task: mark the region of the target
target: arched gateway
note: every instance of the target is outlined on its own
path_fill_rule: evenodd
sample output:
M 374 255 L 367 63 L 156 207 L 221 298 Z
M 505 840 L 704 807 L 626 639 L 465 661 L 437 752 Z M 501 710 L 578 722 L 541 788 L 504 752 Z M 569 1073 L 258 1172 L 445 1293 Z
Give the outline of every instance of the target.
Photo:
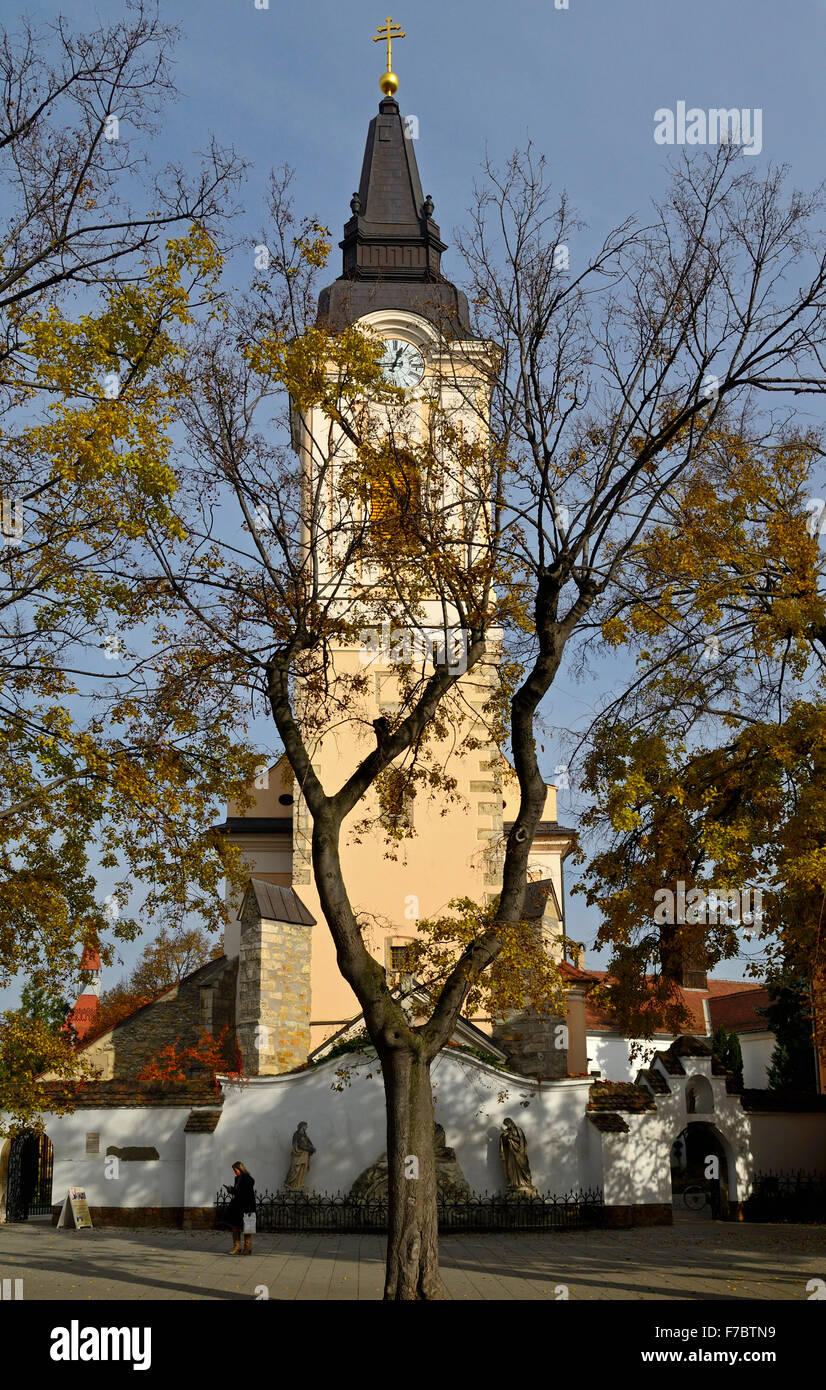
M 694 1121 L 684 1127 L 672 1145 L 670 1157 L 673 1207 L 675 1218 L 693 1217 L 699 1219 L 730 1219 L 729 1164 L 725 1141 L 715 1125 L 706 1121 Z

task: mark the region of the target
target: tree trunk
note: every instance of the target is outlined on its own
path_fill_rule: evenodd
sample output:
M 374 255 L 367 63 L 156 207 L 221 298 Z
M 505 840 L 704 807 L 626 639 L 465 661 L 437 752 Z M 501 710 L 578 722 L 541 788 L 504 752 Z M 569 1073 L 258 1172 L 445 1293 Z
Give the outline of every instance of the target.
M 389 1205 L 385 1300 L 405 1301 L 438 1299 L 441 1295 L 438 1267 L 438 1222 L 433 1109 L 429 1062 L 410 1048 L 393 1049 L 382 1058 L 387 1114 Z

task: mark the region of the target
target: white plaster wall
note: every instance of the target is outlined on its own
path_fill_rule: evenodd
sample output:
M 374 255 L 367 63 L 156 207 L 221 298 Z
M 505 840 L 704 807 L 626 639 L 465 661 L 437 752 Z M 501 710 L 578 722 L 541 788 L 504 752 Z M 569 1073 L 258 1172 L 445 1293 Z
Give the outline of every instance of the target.
M 620 1082 L 632 1082 L 640 1069 L 648 1066 L 655 1051 L 666 1050 L 673 1040 L 672 1035 L 651 1040 L 635 1040 L 608 1033 L 588 1032 L 587 1037 L 588 1071 L 601 1071 L 601 1079 Z
M 72 1114 L 50 1118 L 45 1129 L 54 1147 L 53 1206 L 62 1203 L 70 1186 L 84 1187 L 90 1206 L 140 1207 L 145 1206 L 180 1206 L 184 1204 L 185 1126 L 191 1107 L 172 1107 L 105 1109 L 78 1109 Z M 154 1146 L 160 1155 L 157 1161 L 119 1161 L 117 1176 L 105 1177 L 106 1150 L 111 1144 L 120 1148 L 132 1146 Z M 85 1152 L 86 1132 L 100 1132 L 100 1153 L 92 1155 Z
M 633 1081 L 640 1069 L 649 1065 L 654 1052 L 666 1050 L 674 1040 L 672 1035 L 656 1037 L 652 1040 L 628 1039 L 611 1033 L 589 1032 L 587 1037 L 588 1071 L 600 1070 L 603 1079 L 615 1081 Z M 743 1058 L 743 1085 L 748 1088 L 764 1089 L 767 1085 L 767 1071 L 775 1043 L 774 1035 L 769 1032 L 755 1034 L 741 1034 L 740 1039 Z M 706 1042 L 710 1039 L 701 1035 Z
M 754 1169 L 826 1169 L 826 1115 L 746 1113 L 726 1091 L 724 1079 L 711 1076 L 711 1059 L 685 1058 L 686 1077 L 667 1077 L 670 1095 L 656 1097 L 657 1111 L 626 1115 L 628 1135 L 601 1134 L 587 1117 L 589 1079 L 573 1079 L 541 1084 L 498 1071 L 470 1056 L 443 1052 L 432 1068 L 435 1112 L 473 1190 L 503 1191 L 504 1183 L 498 1148 L 503 1119 L 510 1114 L 526 1133 L 533 1180 L 539 1189 L 562 1195 L 569 1190 L 603 1186 L 607 1205 L 671 1202 L 669 1149 L 687 1124 L 710 1122 L 722 1138 L 729 1165 L 729 1188 L 732 1201 L 748 1196 Z M 213 1134 L 183 1134 L 190 1107 L 85 1110 L 50 1119 L 46 1129 L 55 1149 L 53 1200 L 61 1203 L 69 1186 L 84 1186 L 92 1206 L 210 1206 L 222 1184 L 232 1181 L 231 1164 L 240 1158 L 254 1176 L 259 1192 L 279 1190 L 288 1171 L 291 1136 L 301 1120 L 307 1121 L 310 1138 L 317 1148 L 310 1172 L 310 1191 L 344 1191 L 386 1149 L 384 1089 L 374 1060 L 348 1053 L 317 1068 L 287 1076 L 257 1078 L 243 1086 L 225 1084 L 223 1113 Z M 104 1177 L 105 1149 L 110 1146 L 155 1145 L 160 1161 L 120 1162 L 117 1179 Z M 714 1095 L 714 1112 L 692 1116 L 686 1111 L 685 1087 L 695 1074 L 708 1078 Z M 85 1154 L 85 1135 L 100 1132 L 100 1154 Z M 350 1084 L 342 1091 L 332 1090 L 343 1067 L 350 1068 Z
M 743 1060 L 743 1085 L 747 1088 L 765 1089 L 768 1084 L 768 1069 L 776 1040 L 773 1034 L 768 1031 L 755 1034 L 740 1034 L 740 1041 Z
M 359 1061 L 352 1053 L 317 1068 L 290 1076 L 257 1078 L 248 1085 L 226 1087 L 224 1109 L 214 1136 L 212 1172 L 201 1190 L 188 1185 L 188 1205 L 208 1205 L 223 1182 L 231 1181 L 231 1163 L 240 1158 L 252 1174 L 259 1191 L 277 1191 L 288 1171 L 291 1135 L 303 1119 L 317 1152 L 312 1161 L 308 1191 L 346 1192 L 358 1175 L 386 1150 L 384 1092 L 375 1064 L 363 1058 L 351 1075 L 350 1085 L 341 1093 L 332 1089 L 338 1068 Z M 577 1187 L 598 1185 L 600 1155 L 585 1117 L 588 1081 L 574 1080 L 540 1084 L 503 1074 L 473 1059 L 442 1055 L 432 1069 L 436 1120 L 445 1127 L 448 1144 L 454 1148 L 472 1190 L 505 1190 L 498 1147 L 503 1118 L 510 1114 L 525 1131 L 535 1186 L 561 1194 Z
M 711 1059 L 685 1058 L 685 1077 L 666 1077 L 671 1093 L 655 1096 L 656 1112 L 622 1113 L 630 1131 L 625 1135 L 611 1133 L 601 1134 L 604 1200 L 608 1206 L 625 1206 L 631 1204 L 669 1204 L 672 1199 L 670 1160 L 671 1146 L 683 1129 L 692 1124 L 705 1122 L 713 1125 L 722 1141 L 727 1160 L 730 1199 L 741 1200 L 749 1191 L 754 1162 L 750 1118 L 739 1105 L 739 1098 L 726 1093 L 724 1078 L 711 1077 Z M 711 1113 L 692 1115 L 686 1109 L 685 1090 L 692 1077 L 700 1075 L 709 1079 L 714 1099 L 714 1109 Z
M 663 1154 L 662 1171 L 667 1179 L 668 1197 L 658 1200 L 671 1200 L 670 1169 L 670 1149 L 680 1132 L 689 1125 L 706 1123 L 713 1126 L 722 1140 L 728 1166 L 729 1196 L 732 1201 L 742 1200 L 749 1190 L 754 1163 L 750 1117 L 741 1107 L 738 1096 L 727 1093 L 725 1078 L 712 1076 L 712 1058 L 689 1057 L 682 1060 L 686 1075 L 682 1077 L 666 1077 L 671 1091 L 670 1096 L 657 1096 L 657 1116 L 663 1126 L 658 1150 Z M 709 1081 L 713 1095 L 713 1110 L 707 1113 L 691 1114 L 687 1111 L 685 1093 L 688 1085 L 694 1076 L 704 1077 Z
M 188 1207 L 213 1204 L 214 1194 L 205 1203 L 201 1195 L 209 1188 L 213 1174 L 213 1132 L 185 1134 L 185 1165 L 183 1205 Z M 235 1177 L 231 1173 L 225 1181 L 232 1183 Z
M 629 1127 L 628 1134 L 601 1133 L 603 1160 L 603 1194 L 605 1206 L 625 1206 L 633 1204 L 662 1204 L 671 1202 L 671 1189 L 668 1151 L 665 1147 L 668 1124 L 659 1113 L 622 1115 Z

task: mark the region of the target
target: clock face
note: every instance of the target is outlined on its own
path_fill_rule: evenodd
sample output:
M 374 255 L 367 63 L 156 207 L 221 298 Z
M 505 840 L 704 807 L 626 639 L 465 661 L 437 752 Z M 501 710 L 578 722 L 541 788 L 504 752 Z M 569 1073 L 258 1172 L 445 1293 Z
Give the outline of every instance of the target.
M 424 375 L 425 365 L 423 356 L 415 346 L 403 340 L 395 339 L 387 339 L 385 347 L 385 352 L 381 360 L 381 364 L 385 378 L 390 385 L 409 389 L 418 385 Z

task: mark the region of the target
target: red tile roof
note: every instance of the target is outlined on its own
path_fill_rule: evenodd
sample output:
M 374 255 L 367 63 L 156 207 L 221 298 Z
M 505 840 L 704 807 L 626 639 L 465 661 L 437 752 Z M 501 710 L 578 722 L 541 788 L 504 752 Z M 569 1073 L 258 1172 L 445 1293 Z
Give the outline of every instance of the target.
M 133 1078 L 108 1081 L 92 1080 L 78 1082 L 48 1081 L 42 1083 L 42 1089 L 47 1099 L 59 1103 L 66 1103 L 81 1109 L 171 1106 L 178 1107 L 209 1106 L 213 1111 L 223 1105 L 223 1094 L 215 1094 L 215 1083 L 207 1078 L 194 1078 L 181 1083 L 136 1082 Z
M 656 1104 L 650 1091 L 633 1083 L 620 1083 L 608 1081 L 596 1081 L 589 1087 L 589 1098 L 588 1111 L 622 1111 L 637 1113 L 656 1110 Z
M 768 991 L 762 987 L 749 990 L 713 998 L 709 1002 L 709 1012 L 713 1029 L 722 1025 L 732 1031 L 747 1032 L 770 1031 L 767 1019 L 756 1011 L 769 1005 Z
M 756 1006 L 763 1006 L 766 991 L 751 981 L 738 981 L 709 978 L 706 989 L 698 990 L 678 987 L 689 1018 L 684 1028 L 707 1036 L 707 1025 L 702 1002 L 708 1000 L 713 1029 L 722 1023 L 739 1031 L 751 1031 L 765 1027 L 765 1022 L 753 1013 Z M 586 1028 L 591 1032 L 614 1031 L 615 1025 L 607 1013 L 586 1001 Z M 581 977 L 588 977 L 595 983 L 603 983 L 610 977 L 607 971 L 588 970 L 579 972 Z M 740 1005 L 735 1002 L 741 994 L 749 996 L 749 1002 Z M 735 1019 L 741 1018 L 747 1020 L 742 1029 Z M 728 1021 L 727 1012 L 733 1021 Z
M 96 1024 L 100 1008 L 100 1002 L 97 994 L 83 993 L 68 1014 L 63 1025 L 64 1030 L 74 1028 L 79 1047 L 83 1043 Z
M 606 1111 L 588 1112 L 587 1119 L 600 1131 L 606 1133 L 629 1133 L 629 1127 L 626 1121 L 618 1114 Z

